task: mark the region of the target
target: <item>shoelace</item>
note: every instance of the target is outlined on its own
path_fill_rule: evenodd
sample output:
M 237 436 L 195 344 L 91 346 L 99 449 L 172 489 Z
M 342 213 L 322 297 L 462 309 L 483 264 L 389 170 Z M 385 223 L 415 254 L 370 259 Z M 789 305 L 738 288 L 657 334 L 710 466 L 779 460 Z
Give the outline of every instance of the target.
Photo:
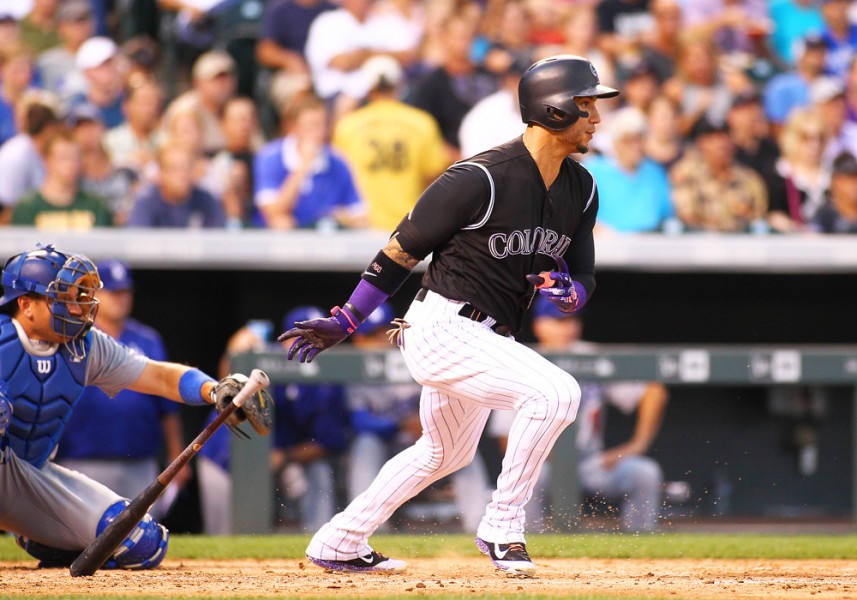
M 529 559 L 528 555 L 524 545 L 521 543 L 509 543 L 508 553 L 515 555 L 521 555 L 519 556 Z

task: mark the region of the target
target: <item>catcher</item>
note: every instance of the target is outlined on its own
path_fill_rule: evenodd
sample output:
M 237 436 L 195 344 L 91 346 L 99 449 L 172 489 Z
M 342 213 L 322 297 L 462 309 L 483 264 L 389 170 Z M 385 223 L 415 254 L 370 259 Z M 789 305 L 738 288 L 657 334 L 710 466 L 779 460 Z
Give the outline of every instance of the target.
M 51 244 L 9 258 L 2 271 L 2 296 L 0 300 L 0 529 L 14 534 L 20 547 L 40 561 L 39 567 L 67 567 L 127 505 L 127 500 L 86 476 L 53 463 L 51 459 L 60 436 L 85 385 L 95 385 L 111 396 L 126 388 L 195 406 L 215 404 L 221 411 L 247 382 L 243 375 L 231 375 L 218 382 L 198 369 L 175 363 L 152 360 L 127 348 L 92 326 L 98 307 L 97 291 L 102 287 L 97 269 L 86 256 L 58 251 Z M 147 514 L 102 568 L 151 569 L 161 563 L 168 548 L 169 532 Z M 263 436 L 271 427 L 270 397 L 262 391 L 229 419 L 233 428 L 246 419 Z

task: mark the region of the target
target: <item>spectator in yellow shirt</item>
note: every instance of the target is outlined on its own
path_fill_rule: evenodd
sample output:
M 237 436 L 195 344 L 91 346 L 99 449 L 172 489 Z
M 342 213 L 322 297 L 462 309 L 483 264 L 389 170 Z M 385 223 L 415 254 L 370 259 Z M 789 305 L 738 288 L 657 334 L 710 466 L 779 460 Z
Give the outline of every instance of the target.
M 389 56 L 376 56 L 367 61 L 363 68 L 367 80 L 372 82 L 366 105 L 343 116 L 336 124 L 333 136 L 333 145 L 345 158 L 351 167 L 359 190 L 367 206 L 370 224 L 373 229 L 389 231 L 395 229 L 403 217 L 414 205 L 423 189 L 451 163 L 435 120 L 429 113 L 401 102 L 396 95 L 403 75 L 400 64 Z

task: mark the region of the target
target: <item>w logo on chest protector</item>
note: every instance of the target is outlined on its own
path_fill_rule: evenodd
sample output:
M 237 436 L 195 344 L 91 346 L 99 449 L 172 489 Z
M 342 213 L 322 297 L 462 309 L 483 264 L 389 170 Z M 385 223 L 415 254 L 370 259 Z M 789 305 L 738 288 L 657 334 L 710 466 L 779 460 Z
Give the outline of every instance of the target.
M 38 375 L 48 375 L 53 372 L 54 368 L 54 361 L 51 359 L 42 358 L 32 359 L 34 370 Z

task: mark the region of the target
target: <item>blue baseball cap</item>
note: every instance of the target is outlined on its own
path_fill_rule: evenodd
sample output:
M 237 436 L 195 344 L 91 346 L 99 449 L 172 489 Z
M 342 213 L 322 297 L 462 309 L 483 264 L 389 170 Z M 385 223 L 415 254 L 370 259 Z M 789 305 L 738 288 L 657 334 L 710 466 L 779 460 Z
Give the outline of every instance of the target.
M 356 333 L 364 335 L 370 335 L 383 328 L 390 329 L 390 323 L 395 317 L 393 308 L 390 304 L 386 302 L 382 304 L 369 315 L 365 322 L 361 324 Z
M 536 319 L 544 317 L 557 319 L 574 318 L 582 318 L 581 310 L 574 313 L 568 313 L 561 311 L 558 306 L 540 294 L 537 294 L 533 302 L 532 309 L 532 318 Z
M 100 277 L 103 284 L 103 288 L 109 291 L 117 291 L 132 290 L 134 287 L 134 282 L 127 264 L 120 260 L 116 259 L 107 259 L 100 262 L 96 265 Z

